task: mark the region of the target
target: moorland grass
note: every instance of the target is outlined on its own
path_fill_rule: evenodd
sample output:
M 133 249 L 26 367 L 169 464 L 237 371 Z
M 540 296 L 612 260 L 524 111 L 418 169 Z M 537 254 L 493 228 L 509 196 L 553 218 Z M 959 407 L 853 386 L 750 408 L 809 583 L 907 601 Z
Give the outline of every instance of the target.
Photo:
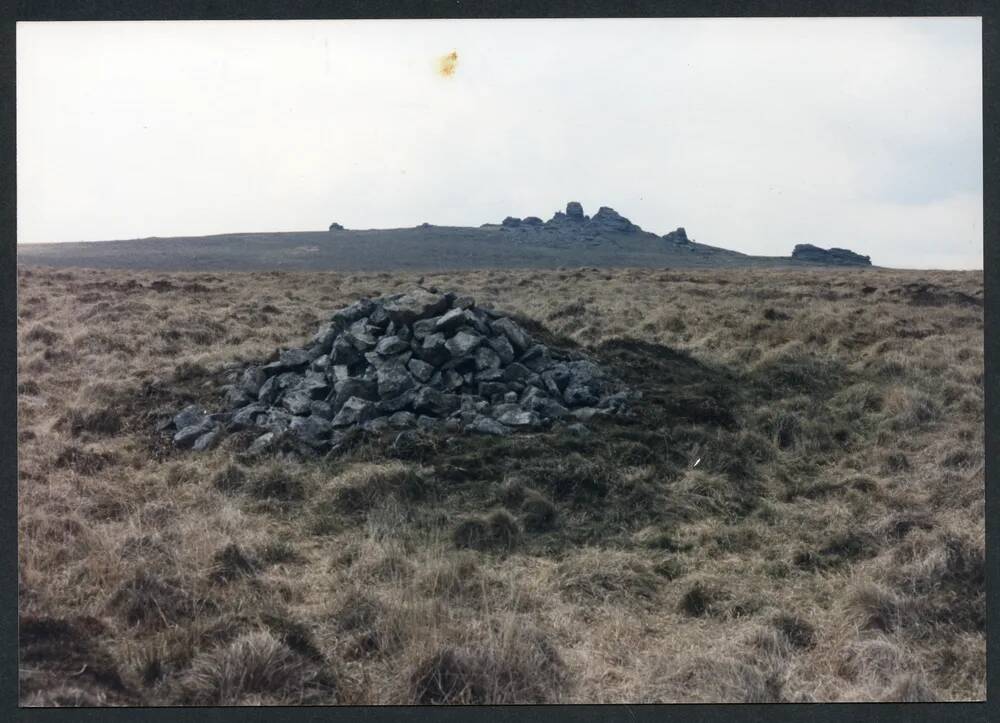
M 244 455 L 252 434 L 233 434 L 204 455 L 177 451 L 156 425 L 189 402 L 218 407 L 228 371 L 310 338 L 322 317 L 361 296 L 405 289 L 417 280 L 408 273 L 171 273 L 20 268 L 18 275 L 19 594 L 23 705 L 715 702 L 965 700 L 985 697 L 982 273 L 875 270 L 494 270 L 424 274 L 424 284 L 454 290 L 517 315 L 544 342 L 584 349 L 644 393 L 633 420 L 594 421 L 586 438 L 557 430 L 498 439 L 409 435 L 397 441 L 357 438 L 336 460 Z

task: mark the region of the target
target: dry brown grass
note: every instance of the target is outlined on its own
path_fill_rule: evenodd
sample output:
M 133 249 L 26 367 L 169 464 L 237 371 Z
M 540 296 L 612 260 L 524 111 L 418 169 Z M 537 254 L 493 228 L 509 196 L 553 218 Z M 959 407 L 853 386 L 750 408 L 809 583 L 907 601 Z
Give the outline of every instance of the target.
M 530 317 L 649 383 L 648 416 L 634 428 L 598 428 L 582 442 L 544 435 L 450 449 L 433 445 L 395 453 L 367 445 L 338 460 L 245 460 L 236 436 L 204 455 L 175 452 L 154 429 L 162 415 L 190 401 L 221 404 L 213 390 L 231 363 L 256 359 L 309 338 L 323 315 L 365 294 L 389 293 L 415 282 L 408 274 L 258 273 L 173 274 L 21 268 L 18 279 L 19 562 L 22 702 L 28 705 L 789 701 L 970 700 L 985 696 L 982 274 L 961 272 L 572 270 L 429 273 L 424 281 Z M 940 287 L 915 294 L 906 284 L 922 279 Z

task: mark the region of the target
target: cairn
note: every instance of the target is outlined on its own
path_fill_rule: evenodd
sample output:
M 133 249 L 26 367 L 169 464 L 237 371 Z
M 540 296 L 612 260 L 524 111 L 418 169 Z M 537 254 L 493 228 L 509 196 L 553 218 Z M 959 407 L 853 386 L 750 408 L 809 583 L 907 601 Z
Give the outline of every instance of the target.
M 212 413 L 193 405 L 179 412 L 163 428 L 173 428 L 175 446 L 203 451 L 214 446 L 225 433 L 246 430 L 260 432 L 249 451 L 264 452 L 284 437 L 319 452 L 333 449 L 354 429 L 380 433 L 414 429 L 492 435 L 545 429 L 563 423 L 578 435 L 590 432 L 581 424 L 596 416 L 628 413 L 628 403 L 637 396 L 582 353 L 551 348 L 538 342 L 514 320 L 491 309 L 479 307 L 471 297 L 419 288 L 408 292 L 360 300 L 335 312 L 306 347 L 281 350 L 273 361 L 234 370 L 224 391 L 228 411 Z

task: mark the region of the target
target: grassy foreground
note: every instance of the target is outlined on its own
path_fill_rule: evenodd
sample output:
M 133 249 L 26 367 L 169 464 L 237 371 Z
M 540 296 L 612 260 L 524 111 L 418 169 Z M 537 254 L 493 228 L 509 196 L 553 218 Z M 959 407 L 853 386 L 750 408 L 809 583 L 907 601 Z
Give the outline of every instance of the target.
M 636 421 L 594 423 L 587 439 L 554 432 L 491 439 L 430 437 L 401 449 L 387 440 L 364 440 L 336 459 L 246 459 L 248 438 L 237 434 L 204 456 L 174 450 L 155 424 L 191 400 L 222 406 L 213 390 L 234 362 L 258 359 L 309 338 L 325 315 L 359 297 L 407 289 L 418 279 L 406 273 L 155 273 L 21 268 L 18 274 L 19 578 L 22 705 L 131 705 L 964 700 L 985 698 L 983 309 L 981 272 L 568 270 L 431 273 L 423 281 L 536 320 L 533 333 L 556 343 L 583 347 L 645 393 Z

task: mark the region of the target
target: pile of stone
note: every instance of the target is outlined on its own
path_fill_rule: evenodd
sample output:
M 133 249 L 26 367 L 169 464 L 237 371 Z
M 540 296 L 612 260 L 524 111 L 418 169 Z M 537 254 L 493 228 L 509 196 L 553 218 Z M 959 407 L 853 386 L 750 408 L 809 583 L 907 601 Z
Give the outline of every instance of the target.
M 537 430 L 564 423 L 575 434 L 588 434 L 582 423 L 596 416 L 626 413 L 635 394 L 611 378 L 602 367 L 580 353 L 553 349 L 535 341 L 519 323 L 488 308 L 477 307 L 472 298 L 420 288 L 408 292 L 373 299 L 365 298 L 334 313 L 305 348 L 281 350 L 274 361 L 232 370 L 231 383 L 225 389 L 228 411 L 211 414 L 196 405 L 184 409 L 163 426 L 174 430 L 173 442 L 179 447 L 206 450 L 215 445 L 225 433 L 251 429 L 260 433 L 250 451 L 264 451 L 286 438 L 320 451 L 336 448 L 353 429 L 376 433 L 415 429 L 502 435 L 518 430 Z

